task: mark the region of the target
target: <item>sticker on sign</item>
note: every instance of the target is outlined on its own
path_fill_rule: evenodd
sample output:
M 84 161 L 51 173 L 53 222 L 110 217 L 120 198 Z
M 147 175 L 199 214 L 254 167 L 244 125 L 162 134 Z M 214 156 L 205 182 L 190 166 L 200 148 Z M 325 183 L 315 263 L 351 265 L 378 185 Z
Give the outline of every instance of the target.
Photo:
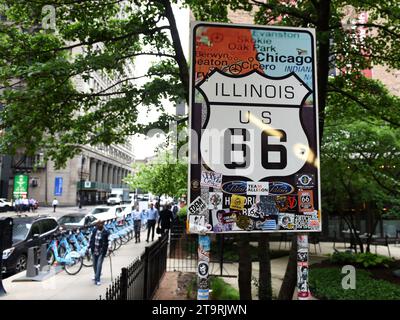
M 207 205 L 205 201 L 199 196 L 189 205 L 188 210 L 189 214 L 194 215 L 198 215 L 202 213 L 206 210 L 207 210 Z
M 269 191 L 269 183 L 267 182 L 247 182 L 247 194 L 250 195 L 268 195 Z

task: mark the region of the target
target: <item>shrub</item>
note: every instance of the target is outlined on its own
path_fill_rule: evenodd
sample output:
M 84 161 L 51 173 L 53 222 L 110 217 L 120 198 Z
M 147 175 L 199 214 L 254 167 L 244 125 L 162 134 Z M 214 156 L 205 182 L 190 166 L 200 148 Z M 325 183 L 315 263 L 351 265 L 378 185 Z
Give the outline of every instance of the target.
M 370 252 L 364 253 L 359 253 L 355 254 L 346 252 L 336 252 L 331 256 L 330 261 L 331 263 L 340 265 L 353 264 L 364 268 L 385 267 L 389 267 L 390 263 L 392 263 L 393 259 L 385 256 L 369 253 Z
M 183 225 L 186 221 L 187 215 L 187 206 L 185 206 L 179 210 L 177 214 L 177 216 L 179 223 L 183 223 Z
M 361 253 L 356 255 L 356 257 L 355 262 L 360 265 L 361 265 L 365 268 L 378 267 L 383 266 L 387 268 L 390 266 L 388 265 L 394 261 L 394 260 L 395 259 L 384 256 L 370 253 L 366 252 L 368 253 Z
M 238 290 L 233 287 L 229 284 L 228 284 L 222 279 L 218 277 L 210 277 L 210 285 L 211 291 L 212 289 L 211 296 L 212 300 L 239 300 L 240 296 Z
M 356 289 L 342 289 L 342 283 L 343 275 L 340 268 L 310 268 L 309 281 L 310 289 L 314 296 L 320 299 L 339 300 L 396 300 L 400 298 L 400 286 L 386 281 L 373 279 L 368 271 L 358 269 L 356 272 Z

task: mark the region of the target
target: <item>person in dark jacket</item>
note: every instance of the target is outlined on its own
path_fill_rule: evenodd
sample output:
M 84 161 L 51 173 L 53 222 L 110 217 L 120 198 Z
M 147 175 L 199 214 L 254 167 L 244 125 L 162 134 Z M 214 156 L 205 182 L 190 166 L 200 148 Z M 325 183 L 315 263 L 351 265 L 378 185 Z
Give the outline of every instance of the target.
M 173 221 L 173 214 L 171 210 L 171 206 L 169 205 L 168 205 L 160 212 L 159 217 L 158 226 L 159 228 L 161 224 L 161 234 L 163 234 L 165 232 L 169 232 L 170 227 L 171 229 L 171 224 Z
M 93 279 L 96 285 L 101 285 L 100 279 L 103 261 L 105 256 L 106 256 L 109 245 L 109 232 L 104 227 L 104 221 L 98 221 L 91 235 L 89 244 L 93 259 L 94 276 Z

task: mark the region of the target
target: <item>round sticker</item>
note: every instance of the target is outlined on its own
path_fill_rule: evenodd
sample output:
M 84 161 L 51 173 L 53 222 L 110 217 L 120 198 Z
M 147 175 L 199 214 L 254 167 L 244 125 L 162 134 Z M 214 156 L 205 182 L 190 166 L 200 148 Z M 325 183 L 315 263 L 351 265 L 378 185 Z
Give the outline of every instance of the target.
M 208 263 L 204 261 L 200 261 L 198 264 L 198 276 L 201 278 L 206 278 L 208 276 L 208 272 L 209 268 Z

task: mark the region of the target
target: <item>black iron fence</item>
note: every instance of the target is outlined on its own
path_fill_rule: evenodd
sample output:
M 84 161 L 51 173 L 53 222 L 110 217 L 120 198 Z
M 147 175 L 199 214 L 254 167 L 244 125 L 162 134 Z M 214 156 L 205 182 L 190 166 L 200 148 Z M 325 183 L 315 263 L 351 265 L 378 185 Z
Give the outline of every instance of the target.
M 150 246 L 145 248 L 145 252 L 129 266 L 125 268 L 122 268 L 121 273 L 106 290 L 105 296 L 100 296 L 100 300 L 151 300 L 159 285 L 160 281 L 166 270 L 168 243 L 168 235 L 166 233 Z

